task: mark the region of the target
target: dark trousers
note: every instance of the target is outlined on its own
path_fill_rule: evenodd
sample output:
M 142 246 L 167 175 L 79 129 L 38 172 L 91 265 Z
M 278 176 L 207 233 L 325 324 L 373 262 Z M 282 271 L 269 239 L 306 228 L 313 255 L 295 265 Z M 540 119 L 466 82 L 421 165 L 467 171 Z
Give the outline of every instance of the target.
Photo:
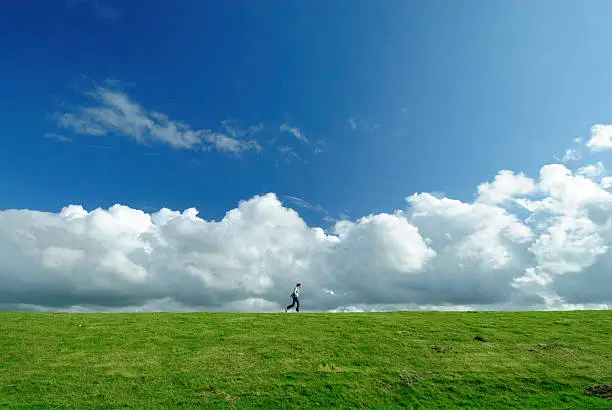
M 287 305 L 287 310 L 292 309 L 295 305 L 296 307 L 296 312 L 299 312 L 299 300 L 297 296 L 293 295 L 291 295 L 292 299 L 292 304 L 288 306 Z

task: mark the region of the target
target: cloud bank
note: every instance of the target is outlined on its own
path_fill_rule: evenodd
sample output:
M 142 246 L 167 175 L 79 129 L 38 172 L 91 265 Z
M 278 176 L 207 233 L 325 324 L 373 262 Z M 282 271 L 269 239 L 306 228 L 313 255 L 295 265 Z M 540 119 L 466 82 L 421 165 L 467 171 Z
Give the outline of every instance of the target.
M 102 311 L 138 311 L 161 310 L 281 311 L 295 282 L 304 283 L 302 302 L 304 311 L 349 311 L 411 309 L 537 309 L 610 308 L 612 304 L 612 257 L 608 247 L 612 239 L 612 197 L 599 166 L 574 172 L 560 164 L 544 165 L 537 180 L 506 170 L 477 187 L 472 203 L 420 192 L 407 196 L 405 209 L 336 222 L 329 231 L 308 225 L 295 210 L 287 207 L 272 193 L 244 200 L 217 222 L 201 219 L 196 208 L 182 211 L 162 209 L 152 214 L 120 205 L 88 211 L 77 205 L 67 206 L 58 213 L 17 210 L 0 211 L 0 304 L 3 309 Z

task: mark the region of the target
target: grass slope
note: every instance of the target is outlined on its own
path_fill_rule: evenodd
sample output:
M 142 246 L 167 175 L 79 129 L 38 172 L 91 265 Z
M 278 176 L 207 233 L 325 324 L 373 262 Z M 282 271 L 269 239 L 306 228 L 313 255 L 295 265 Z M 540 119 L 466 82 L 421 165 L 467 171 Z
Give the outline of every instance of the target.
M 612 408 L 612 402 L 586 392 L 593 385 L 612 382 L 612 311 L 584 312 L 480 313 L 248 314 L 197 313 L 187 314 L 76 314 L 0 313 L 0 407 L 15 408 L 82 407 L 193 408 L 310 408 L 314 407 L 435 408 L 580 408 L 599 409 Z

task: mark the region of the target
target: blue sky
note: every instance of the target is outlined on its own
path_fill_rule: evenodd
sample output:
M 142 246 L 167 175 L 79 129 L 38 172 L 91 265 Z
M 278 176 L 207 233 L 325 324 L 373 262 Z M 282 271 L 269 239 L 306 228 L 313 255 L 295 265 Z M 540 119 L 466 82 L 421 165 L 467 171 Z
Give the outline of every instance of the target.
M 490 180 L 502 168 L 537 176 L 540 167 L 563 153 L 575 137 L 588 137 L 590 125 L 612 121 L 609 37 L 610 2 L 406 1 L 265 2 L 255 8 L 250 2 L 156 1 L 15 1 L 0 13 L 1 54 L 0 123 L 0 207 L 56 211 L 69 204 L 82 204 L 87 210 L 119 203 L 146 210 L 197 208 L 204 219 L 218 219 L 241 200 L 269 192 L 299 198 L 326 209 L 332 218 L 347 213 L 351 218 L 404 207 L 404 198 L 414 192 L 444 192 L 447 196 L 470 202 L 479 183 Z M 237 153 L 214 149 L 177 148 L 159 141 L 144 145 L 118 131 L 95 136 L 58 123 L 61 115 L 100 105 L 86 93 L 102 89 L 129 97 L 130 103 L 188 125 L 191 130 L 211 130 L 222 135 L 264 124 L 251 136 L 236 136 L 241 141 L 254 138 L 261 148 Z M 295 205 L 310 223 L 323 224 L 324 213 L 301 208 Z

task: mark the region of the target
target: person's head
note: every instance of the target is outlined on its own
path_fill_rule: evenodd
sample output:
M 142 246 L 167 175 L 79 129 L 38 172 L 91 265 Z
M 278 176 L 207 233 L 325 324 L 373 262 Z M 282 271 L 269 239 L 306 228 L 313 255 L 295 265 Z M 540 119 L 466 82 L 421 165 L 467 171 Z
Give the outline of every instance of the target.
M 297 283 L 296 286 L 301 288 L 301 283 Z

